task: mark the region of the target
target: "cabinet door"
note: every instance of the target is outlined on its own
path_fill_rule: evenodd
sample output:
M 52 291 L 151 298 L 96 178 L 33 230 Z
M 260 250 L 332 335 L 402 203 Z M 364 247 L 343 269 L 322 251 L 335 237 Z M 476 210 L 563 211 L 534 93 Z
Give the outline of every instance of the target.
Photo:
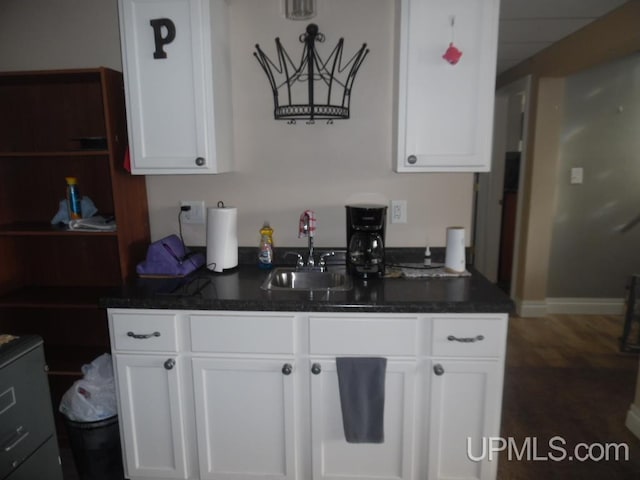
M 489 171 L 490 164 L 499 6 L 499 0 L 401 0 L 399 90 L 396 170 L 400 172 Z M 457 64 L 452 65 L 442 58 L 452 39 L 463 55 Z
M 294 365 L 292 360 L 258 359 L 227 359 L 193 358 L 195 400 L 197 424 L 198 449 L 201 479 L 279 479 L 295 479 L 296 451 L 294 416 L 296 406 L 294 402 Z
M 336 365 L 334 360 L 312 360 L 311 375 L 312 468 L 314 480 L 413 479 L 414 418 L 416 363 L 388 360 L 385 380 L 384 443 L 376 444 L 358 443 L 347 443 L 344 434 Z
M 500 415 L 502 391 L 502 375 L 501 364 L 497 361 L 469 360 L 462 361 L 434 359 L 430 365 L 431 389 L 430 413 L 428 418 L 429 448 L 428 479 L 433 480 L 459 478 L 485 480 L 492 480 L 496 478 L 497 460 L 490 461 L 483 454 L 483 444 L 491 437 L 498 437 L 500 433 Z
M 213 54 L 211 40 L 218 32 L 212 32 L 212 15 L 216 15 L 215 27 L 223 25 L 226 17 L 226 2 L 221 0 L 119 0 L 124 72 L 125 74 L 128 121 L 133 174 L 217 173 L 226 169 L 230 154 L 226 138 L 227 132 L 221 132 L 231 120 L 229 116 L 216 125 L 216 112 L 227 103 L 228 92 L 219 92 L 218 105 L 214 104 L 214 87 L 228 88 L 227 82 L 218 81 L 229 72 L 227 67 L 218 62 L 225 61 L 225 56 Z M 221 72 L 213 73 L 212 61 Z M 226 114 L 231 115 L 229 102 Z
M 185 444 L 185 428 L 183 416 L 182 379 L 185 367 L 183 358 L 179 356 L 135 355 L 116 354 L 115 359 L 119 400 L 119 420 L 128 478 L 160 478 L 183 479 L 188 478 Z

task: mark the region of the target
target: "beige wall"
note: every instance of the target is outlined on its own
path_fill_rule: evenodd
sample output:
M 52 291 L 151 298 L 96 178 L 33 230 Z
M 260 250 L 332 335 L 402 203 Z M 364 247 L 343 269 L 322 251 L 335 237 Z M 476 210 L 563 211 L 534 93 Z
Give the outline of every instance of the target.
M 631 274 L 640 272 L 640 256 L 637 249 L 640 244 L 640 228 L 623 229 L 640 214 L 640 136 L 640 52 L 566 77 L 563 121 L 555 190 L 555 206 L 547 294 L 548 298 L 622 298 Z M 570 184 L 571 168 L 583 168 L 584 180 L 581 184 Z
M 528 164 L 524 190 L 519 256 L 515 260 L 518 265 L 518 288 L 514 296 L 519 301 L 534 302 L 546 300 L 551 236 L 547 233 L 552 229 L 553 215 L 544 216 L 543 211 L 548 210 L 549 194 L 549 185 L 539 180 L 544 177 L 544 169 L 549 166 L 551 151 L 548 145 L 557 145 L 557 133 L 548 128 L 545 117 L 538 119 L 538 114 L 547 116 L 551 113 L 547 88 L 553 88 L 549 78 L 561 78 L 594 66 L 629 55 L 640 50 L 640 0 L 630 0 L 624 5 L 572 35 L 500 75 L 497 79 L 497 89 L 528 75 L 531 76 L 530 120 L 528 134 L 529 142 L 526 154 Z
M 526 219 L 526 230 L 520 238 L 523 243 L 524 251 L 518 271 L 526 275 L 521 275 L 517 284 L 520 288 L 520 292 L 526 292 L 526 300 L 544 300 L 547 295 L 548 258 L 550 254 L 551 238 L 553 226 L 554 203 L 558 156 L 563 117 L 564 79 L 543 78 L 537 84 L 535 127 L 536 134 L 531 141 L 534 161 L 528 161 L 526 177 L 528 181 L 525 197 L 530 199 L 523 210 L 523 215 Z M 534 196 L 536 201 L 530 201 Z
M 345 38 L 345 53 L 352 52 L 366 41 L 371 51 L 356 79 L 352 97 L 352 119 L 329 125 L 306 126 L 303 122 L 293 126 L 273 120 L 271 95 L 266 78 L 252 55 L 255 43 L 259 43 L 270 55 L 274 52 L 274 39 L 277 35 L 295 59 L 301 54 L 297 39 L 307 23 L 286 21 L 280 17 L 280 0 L 231 0 L 231 37 L 236 169 L 233 173 L 210 176 L 148 176 L 147 181 L 152 235 L 154 239 L 178 231 L 177 214 L 179 200 L 203 200 L 212 207 L 220 200 L 239 208 L 239 245 L 257 245 L 259 228 L 266 219 L 275 227 L 275 240 L 278 245 L 297 246 L 305 243 L 297 238 L 298 216 L 304 208 L 316 210 L 318 221 L 317 245 L 322 246 L 341 246 L 345 244 L 345 204 L 362 201 L 386 203 L 393 199 L 408 200 L 408 222 L 403 225 L 388 225 L 387 244 L 393 246 L 445 245 L 445 226 L 461 224 L 470 229 L 472 213 L 472 174 L 398 174 L 392 172 L 393 95 L 395 2 L 387 0 L 321 0 L 315 21 L 328 39 L 319 50 L 331 49 L 340 36 Z M 0 70 L 81 67 L 104 65 L 120 69 L 116 0 L 1 0 L 0 8 Z M 187 244 L 201 245 L 205 243 L 204 227 L 183 226 Z
M 122 71 L 119 37 L 117 6 L 117 0 L 0 0 L 0 70 L 6 71 L 15 70 L 56 69 L 104 66 Z

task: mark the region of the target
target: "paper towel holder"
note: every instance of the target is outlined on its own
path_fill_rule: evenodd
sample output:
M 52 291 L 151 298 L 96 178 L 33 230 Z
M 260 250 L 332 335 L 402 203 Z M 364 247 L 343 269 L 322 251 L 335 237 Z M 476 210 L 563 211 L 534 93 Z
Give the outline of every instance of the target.
M 451 226 L 446 229 L 446 241 L 445 264 L 445 271 L 452 273 L 462 273 L 466 271 L 465 227 L 459 226 Z
M 223 201 L 218 201 L 215 207 L 207 208 L 206 243 L 206 266 L 209 270 L 219 273 L 237 267 L 238 263 L 237 220 L 237 209 L 234 207 L 226 207 Z

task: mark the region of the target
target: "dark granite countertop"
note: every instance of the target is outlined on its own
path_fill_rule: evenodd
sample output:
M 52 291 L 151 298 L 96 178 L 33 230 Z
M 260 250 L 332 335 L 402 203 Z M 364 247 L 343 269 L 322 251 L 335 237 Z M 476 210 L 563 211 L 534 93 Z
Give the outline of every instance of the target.
M 508 296 L 471 267 L 467 267 L 472 276 L 451 278 L 386 278 L 367 280 L 353 278 L 353 289 L 346 291 L 267 291 L 259 288 L 270 272 L 259 269 L 256 264 L 241 264 L 237 267 L 222 273 L 215 273 L 203 268 L 184 278 L 147 279 L 139 278 L 114 291 L 110 296 L 101 299 L 101 306 L 108 308 L 178 309 L 199 310 L 280 311 L 412 313 L 508 313 L 514 310 L 513 303 Z

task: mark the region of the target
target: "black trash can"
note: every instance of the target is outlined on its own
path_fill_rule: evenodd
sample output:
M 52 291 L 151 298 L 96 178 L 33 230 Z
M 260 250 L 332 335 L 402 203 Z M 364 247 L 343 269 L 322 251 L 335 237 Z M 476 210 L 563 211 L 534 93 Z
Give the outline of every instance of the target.
M 85 422 L 73 421 L 65 417 L 65 422 L 69 436 L 69 440 L 77 472 L 81 480 L 124 480 L 121 448 L 117 415 L 109 418 L 92 422 Z

